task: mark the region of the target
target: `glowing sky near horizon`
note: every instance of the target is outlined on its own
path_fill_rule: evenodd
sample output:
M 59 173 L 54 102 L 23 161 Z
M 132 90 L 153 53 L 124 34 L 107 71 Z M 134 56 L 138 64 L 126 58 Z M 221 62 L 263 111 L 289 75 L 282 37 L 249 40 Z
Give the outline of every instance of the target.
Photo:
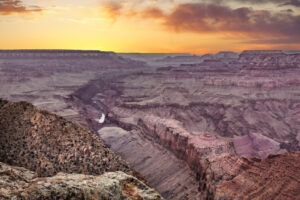
M 121 52 L 185 52 L 199 54 L 223 51 L 241 51 L 245 49 L 300 49 L 300 0 L 192 0 L 134 0 L 130 1 L 120 0 L 16 0 L 0 0 L 0 49 L 85 49 Z

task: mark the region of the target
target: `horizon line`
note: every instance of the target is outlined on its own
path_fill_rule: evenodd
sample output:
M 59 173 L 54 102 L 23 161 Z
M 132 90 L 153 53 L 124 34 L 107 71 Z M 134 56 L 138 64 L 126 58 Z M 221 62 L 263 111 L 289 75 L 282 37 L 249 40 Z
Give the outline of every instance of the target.
M 98 49 L 72 49 L 68 48 L 64 49 L 60 48 L 52 48 L 54 49 L 49 48 L 48 50 L 48 48 L 42 49 L 44 48 L 38 49 L 40 48 L 34 49 L 27 49 L 21 48 L 19 49 L 0 49 L 0 51 L 31 51 L 29 50 L 40 51 L 38 50 L 45 51 L 65 51 L 63 50 L 70 51 L 90 51 L 109 52 L 115 53 L 132 54 L 184 54 L 197 55 L 212 54 L 216 54 L 214 53 L 210 53 L 198 54 L 186 52 L 135 52 L 137 51 L 131 52 L 127 52 L 109 51 L 105 51 Z M 219 51 L 216 53 L 227 52 L 240 53 L 244 51 L 279 51 L 288 52 L 295 51 L 300 51 L 300 49 L 298 50 L 297 49 L 291 50 L 273 49 L 255 49 L 249 50 L 245 49 L 239 52 L 231 51 Z

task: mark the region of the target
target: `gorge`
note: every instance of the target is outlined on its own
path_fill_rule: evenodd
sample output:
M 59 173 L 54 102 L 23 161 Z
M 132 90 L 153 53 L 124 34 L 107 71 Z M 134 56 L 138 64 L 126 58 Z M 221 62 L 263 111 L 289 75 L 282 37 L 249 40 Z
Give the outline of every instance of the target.
M 150 186 L 154 188 L 166 199 L 294 199 L 300 196 L 300 153 L 300 90 L 300 54 L 281 51 L 245 51 L 241 53 L 225 52 L 201 56 L 164 54 L 156 55 L 117 54 L 112 52 L 86 51 L 25 50 L 23 51 L 0 51 L 0 97 L 12 101 L 27 101 L 43 109 L 64 117 L 89 129 L 103 140 L 106 145 L 128 163 L 130 167 L 147 180 Z M 99 124 L 99 117 L 105 114 L 105 121 Z

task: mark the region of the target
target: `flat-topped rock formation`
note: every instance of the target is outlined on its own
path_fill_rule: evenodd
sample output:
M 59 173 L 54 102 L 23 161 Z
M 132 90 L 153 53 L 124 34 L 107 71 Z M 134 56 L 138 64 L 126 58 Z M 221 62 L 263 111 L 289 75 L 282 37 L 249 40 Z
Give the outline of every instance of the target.
M 239 53 L 237 53 L 229 51 L 222 51 L 220 52 L 216 54 L 215 53 L 215 58 L 218 59 L 237 59 L 239 57 Z
M 236 53 L 227 51 L 223 51 L 216 54 L 195 55 L 190 55 L 166 56 L 166 57 L 155 60 L 155 62 L 163 64 L 176 65 L 176 66 L 182 64 L 197 64 L 202 63 L 208 60 L 215 60 L 222 61 L 227 63 L 231 61 L 239 58 L 239 53 Z
M 162 200 L 163 198 L 154 190 L 144 184 L 134 177 L 126 174 L 120 171 L 116 172 L 109 172 L 99 176 L 95 176 L 79 174 L 67 174 L 61 172 L 52 177 L 38 178 L 37 174 L 24 168 L 11 166 L 1 163 L 0 164 L 0 199 L 17 199 L 15 200 L 27 199 L 35 200 L 42 199 L 79 199 L 77 200 L 86 199 L 105 199 L 116 200 L 123 199 L 134 200 L 138 199 L 153 200 Z
M 282 54 L 285 52 L 281 50 L 245 50 L 240 54 L 243 55 L 275 55 Z

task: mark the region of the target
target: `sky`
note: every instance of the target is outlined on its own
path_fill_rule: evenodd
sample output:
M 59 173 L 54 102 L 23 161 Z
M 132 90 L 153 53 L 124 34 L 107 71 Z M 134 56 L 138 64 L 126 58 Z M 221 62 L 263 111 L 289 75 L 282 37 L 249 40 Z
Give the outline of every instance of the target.
M 190 53 L 194 54 L 215 53 L 221 51 L 230 51 L 239 52 L 243 50 L 260 49 L 272 49 L 295 50 L 300 49 L 300 0 L 130 0 L 17 0 L 0 0 L 0 49 L 70 49 L 97 50 L 121 52 L 166 53 Z

